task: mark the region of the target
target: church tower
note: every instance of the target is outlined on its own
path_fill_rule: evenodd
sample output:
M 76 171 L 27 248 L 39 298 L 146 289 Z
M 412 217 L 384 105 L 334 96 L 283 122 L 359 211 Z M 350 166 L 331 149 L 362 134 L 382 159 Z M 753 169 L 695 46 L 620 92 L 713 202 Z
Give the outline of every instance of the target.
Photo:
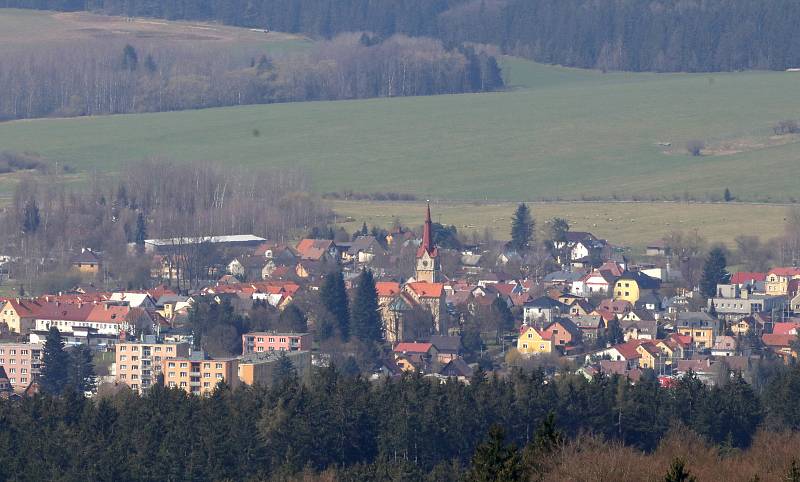
M 416 273 L 415 277 L 416 281 L 421 282 L 437 283 L 441 282 L 440 267 L 440 260 L 438 256 L 438 251 L 433 244 L 432 237 L 432 223 L 429 203 L 428 202 L 426 217 L 423 230 L 422 242 L 416 254 Z

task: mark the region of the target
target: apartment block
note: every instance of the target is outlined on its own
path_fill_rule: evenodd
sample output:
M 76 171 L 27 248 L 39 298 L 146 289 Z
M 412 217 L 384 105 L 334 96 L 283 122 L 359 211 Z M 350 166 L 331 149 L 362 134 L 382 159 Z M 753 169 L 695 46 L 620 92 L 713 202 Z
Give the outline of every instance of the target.
M 236 358 L 213 359 L 209 357 L 202 351 L 197 351 L 188 356 L 180 357 L 173 359 L 162 360 L 162 367 L 165 385 L 171 388 L 179 388 L 191 394 L 206 395 L 212 393 L 218 383 L 223 381 L 233 388 L 239 385 L 238 370 L 238 362 Z
M 140 393 L 156 383 L 158 376 L 162 373 L 163 361 L 176 358 L 189 356 L 192 347 L 187 343 L 164 343 L 159 341 L 153 336 L 147 336 L 141 341 L 121 342 L 116 345 L 116 381 L 127 384 L 131 389 Z
M 29 385 L 34 380 L 39 376 L 42 352 L 42 345 L 38 344 L 20 343 L 0 343 L 0 364 L 4 369 L 11 385 L 15 392 L 19 392 L 24 391 Z
M 309 333 L 287 333 L 265 332 L 250 332 L 242 335 L 243 350 L 242 354 L 255 353 L 261 353 L 273 351 L 311 351 L 313 342 L 313 336 Z

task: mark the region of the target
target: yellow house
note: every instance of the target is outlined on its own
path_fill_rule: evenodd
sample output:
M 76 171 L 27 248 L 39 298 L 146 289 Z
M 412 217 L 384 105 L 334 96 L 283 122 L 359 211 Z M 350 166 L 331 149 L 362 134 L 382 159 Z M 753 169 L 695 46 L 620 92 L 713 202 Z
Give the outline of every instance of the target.
M 715 320 L 705 313 L 679 313 L 679 317 L 676 326 L 677 332 L 682 335 L 691 337 L 695 347 L 700 349 L 713 347 L 717 333 L 718 324 Z
M 648 276 L 640 272 L 626 272 L 617 280 L 614 286 L 614 299 L 627 301 L 634 305 L 646 291 L 655 290 L 659 288 L 659 280 Z
M 553 343 L 551 337 L 546 337 L 541 331 L 531 326 L 523 325 L 517 343 L 517 351 L 521 354 L 529 355 L 534 354 L 543 354 L 552 353 L 553 349 Z
M 656 369 L 660 363 L 661 357 L 661 352 L 654 344 L 648 343 L 644 343 L 639 345 L 636 349 L 640 356 L 639 361 L 639 368 L 647 368 Z
M 780 267 L 770 270 L 767 274 L 765 284 L 765 290 L 767 295 L 786 295 L 788 291 L 788 284 L 791 279 L 800 279 L 800 268 L 786 267 Z
M 40 302 L 32 300 L 27 300 L 16 298 L 11 299 L 4 303 L 0 312 L 0 322 L 5 324 L 10 332 L 21 334 L 27 334 L 30 330 L 34 328 L 36 315 L 41 308 Z
M 96 275 L 100 273 L 102 263 L 99 256 L 89 249 L 82 249 L 81 253 L 78 254 L 72 258 L 71 263 L 72 267 L 80 273 L 90 275 Z

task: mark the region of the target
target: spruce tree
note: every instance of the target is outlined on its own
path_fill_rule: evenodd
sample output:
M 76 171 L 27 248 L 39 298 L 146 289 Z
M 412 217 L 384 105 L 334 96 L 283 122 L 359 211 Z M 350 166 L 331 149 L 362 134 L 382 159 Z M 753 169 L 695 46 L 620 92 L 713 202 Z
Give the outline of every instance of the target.
M 89 392 L 94 390 L 96 383 L 96 379 L 91 350 L 88 346 L 80 345 L 69 351 L 69 357 L 68 384 L 74 388 L 79 393 Z
M 721 247 L 715 247 L 710 251 L 705 263 L 700 283 L 701 294 L 707 298 L 711 298 L 715 296 L 718 284 L 728 282 L 729 274 L 726 269 L 726 260 L 724 252 Z
M 517 208 L 512 218 L 511 235 L 510 247 L 519 252 L 524 252 L 528 250 L 532 243 L 535 224 L 528 207 L 525 203 L 520 203 Z
M 143 251 L 146 237 L 147 239 L 147 231 L 145 218 L 143 213 L 139 212 L 137 216 L 136 230 L 135 239 L 135 243 L 140 251 Z
M 664 482 L 695 482 L 696 478 L 690 474 L 690 472 L 686 469 L 684 460 L 676 457 L 673 461 L 669 470 L 664 479 Z
M 379 342 L 382 338 L 382 324 L 379 312 L 377 292 L 373 276 L 371 271 L 364 269 L 361 274 L 353 301 L 353 305 L 351 311 L 351 333 L 360 340 L 366 342 Z
M 478 482 L 511 481 L 522 480 L 523 474 L 521 455 L 514 445 L 505 445 L 505 434 L 502 427 L 495 425 L 489 429 L 489 440 L 478 446 L 473 457 L 470 470 L 467 476 L 467 481 Z
M 64 349 L 64 342 L 58 329 L 54 327 L 50 327 L 43 350 L 41 371 L 39 381 L 40 386 L 43 392 L 55 395 L 62 394 L 69 381 L 69 376 L 70 356 Z
M 332 316 L 339 334 L 344 341 L 349 340 L 350 330 L 350 319 L 348 301 L 347 295 L 342 272 L 337 270 L 329 273 L 326 277 L 320 290 L 320 299 L 323 305 Z

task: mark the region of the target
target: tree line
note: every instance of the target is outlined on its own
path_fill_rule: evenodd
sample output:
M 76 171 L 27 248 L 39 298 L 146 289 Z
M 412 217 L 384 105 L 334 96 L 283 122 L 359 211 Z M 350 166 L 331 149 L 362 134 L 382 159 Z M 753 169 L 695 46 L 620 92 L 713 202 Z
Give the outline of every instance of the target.
M 5 86 L 0 95 L 0 120 L 56 116 L 72 116 L 165 111 L 264 103 L 427 95 L 498 90 L 505 85 L 495 57 L 469 47 L 446 49 L 440 40 L 395 35 L 386 38 L 365 34 L 348 34 L 315 44 L 306 51 L 273 56 L 256 48 L 243 48 L 239 51 L 218 47 L 198 49 L 163 40 L 142 45 L 130 45 L 120 41 L 94 40 L 33 47 L 23 50 L 10 49 L 0 53 L 0 84 Z
M 236 169 L 201 163 L 177 163 L 165 160 L 151 159 L 127 164 L 119 174 L 96 175 L 76 186 L 70 186 L 57 177 L 43 176 L 24 178 L 15 189 L 11 204 L 2 214 L 0 235 L 6 250 L 18 260 L 11 265 L 12 277 L 22 282 L 29 291 L 57 292 L 71 287 L 58 285 L 78 282 L 58 274 L 69 271 L 69 258 L 84 247 L 102 253 L 109 277 L 121 281 L 122 287 L 139 288 L 149 285 L 151 269 L 149 260 L 130 250 L 129 245 L 137 245 L 137 251 L 144 249 L 145 238 L 174 238 L 171 260 L 178 269 L 178 285 L 182 287 L 194 286 L 208 278 L 210 270 L 220 259 L 208 243 L 189 243 L 190 238 L 232 234 L 253 234 L 274 240 L 291 239 L 297 231 L 326 222 L 333 215 L 310 191 L 309 179 L 303 172 L 291 169 Z
M 757 430 L 798 430 L 800 421 L 794 401 L 800 394 L 800 369 L 783 368 L 774 373 L 759 392 L 734 373 L 722 386 L 708 388 L 690 374 L 669 389 L 661 388 L 651 371 L 634 385 L 619 377 L 587 379 L 567 373 L 553 379 L 538 371 L 515 371 L 502 379 L 477 371 L 468 385 L 456 382 L 441 384 L 416 375 L 406 375 L 401 380 L 372 383 L 360 377 L 345 376 L 333 367 L 318 370 L 307 384 L 301 384 L 288 369 L 271 388 L 249 387 L 231 390 L 222 384 L 210 398 L 193 397 L 182 391 L 157 386 L 142 396 L 104 386 L 93 401 L 67 390 L 59 397 L 41 395 L 16 401 L 1 401 L 0 474 L 3 479 L 30 480 L 284 480 L 305 472 L 337 471 L 339 480 L 497 480 L 476 478 L 482 470 L 497 471 L 497 460 L 514 474 L 529 470 L 543 470 L 558 459 L 538 456 L 587 433 L 631 455 L 622 445 L 647 452 L 655 451 L 673 426 L 679 425 L 684 438 L 689 430 L 733 454 L 750 446 Z M 519 465 L 518 456 L 532 465 Z
M 499 45 L 505 52 L 545 62 L 581 67 L 641 71 L 726 71 L 744 69 L 783 69 L 800 66 L 800 42 L 795 29 L 800 20 L 800 3 L 788 1 L 734 0 L 643 0 L 599 2 L 592 0 L 390 0 L 379 2 L 364 0 L 238 0 L 222 1 L 192 0 L 2 0 L 0 5 L 61 10 L 89 10 L 118 15 L 214 21 L 232 25 L 262 28 L 329 38 L 343 32 L 368 31 L 387 37 L 399 33 L 412 36 L 430 36 L 452 43 L 475 42 Z

